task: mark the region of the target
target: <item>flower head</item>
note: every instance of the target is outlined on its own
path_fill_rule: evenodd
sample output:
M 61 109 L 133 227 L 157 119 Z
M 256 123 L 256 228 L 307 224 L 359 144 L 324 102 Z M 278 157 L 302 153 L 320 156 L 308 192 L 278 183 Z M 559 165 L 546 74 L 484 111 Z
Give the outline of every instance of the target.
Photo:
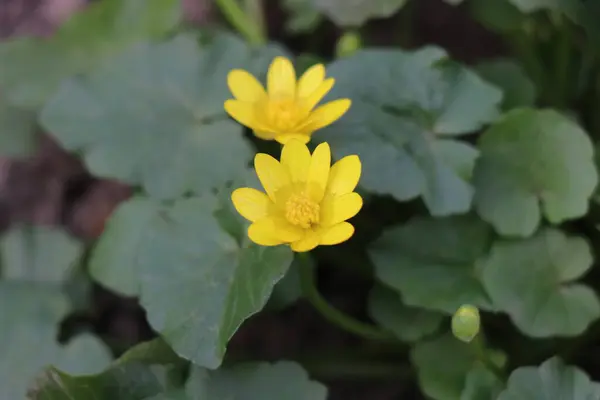
M 330 102 L 315 108 L 324 96 L 330 91 L 334 84 L 334 78 L 325 78 L 325 67 L 321 64 L 313 65 L 297 81 L 295 69 L 289 59 L 282 57 L 275 57 L 268 70 L 266 90 L 256 78 L 246 71 L 238 69 L 231 70 L 228 76 L 227 83 L 235 99 L 227 100 L 224 105 L 226 111 L 233 118 L 252 129 L 257 137 L 267 140 L 276 140 L 283 144 L 292 139 L 296 139 L 303 143 L 308 143 L 313 132 L 332 123 L 341 117 L 349 108 L 352 102 L 348 99 L 341 99 Z
M 232 201 L 237 211 L 245 218 L 252 222 L 248 229 L 248 237 L 258 245 L 271 246 L 290 243 L 292 250 L 299 252 L 309 251 L 319 245 L 333 245 L 348 240 L 354 232 L 354 227 L 346 221 L 356 215 L 362 206 L 362 199 L 358 193 L 353 192 L 358 183 L 361 172 L 361 163 L 357 155 L 346 156 L 330 167 L 331 159 L 329 145 L 325 143 L 319 144 L 312 155 L 305 144 L 297 140 L 291 140 L 283 146 L 280 162 L 269 155 L 260 153 L 255 156 L 254 164 L 258 177 L 266 193 L 250 188 L 238 188 L 232 194 Z

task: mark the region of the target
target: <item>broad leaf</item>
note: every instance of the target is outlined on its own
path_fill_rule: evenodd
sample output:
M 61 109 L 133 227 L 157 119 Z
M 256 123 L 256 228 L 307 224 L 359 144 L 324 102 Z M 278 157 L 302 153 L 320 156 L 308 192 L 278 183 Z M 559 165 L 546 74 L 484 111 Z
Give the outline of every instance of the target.
M 596 41 L 600 40 L 600 27 L 597 22 L 600 18 L 600 6 L 596 1 L 582 0 L 510 0 L 510 2 L 523 12 L 528 13 L 543 10 L 555 10 L 564 13 L 571 21 L 584 27 L 589 36 Z
M 544 229 L 532 237 L 524 240 L 498 241 L 494 244 L 488 258 L 482 261 L 482 279 L 495 307 L 509 314 L 516 326 L 529 336 L 538 337 L 561 336 L 573 336 L 581 334 L 591 322 L 600 316 L 600 303 L 593 290 L 581 284 L 576 284 L 572 282 L 581 276 L 592 266 L 593 260 L 590 248 L 584 239 L 576 237 L 569 237 L 560 231 L 553 229 Z
M 461 400 L 462 393 L 473 384 L 468 382 L 468 376 L 472 380 L 473 371 L 486 370 L 479 361 L 473 347 L 460 341 L 448 334 L 435 339 L 419 343 L 411 350 L 411 358 L 417 369 L 419 383 L 424 394 L 435 400 Z M 484 349 L 489 352 L 492 359 L 498 359 L 496 363 L 499 368 L 503 362 L 501 355 Z M 480 398 L 468 398 L 474 400 Z
M 265 248 L 243 241 L 226 229 L 231 223 L 238 224 L 237 218 L 211 196 L 176 201 L 173 205 L 166 205 L 141 197 L 134 198 L 123 204 L 111 217 L 104 235 L 94 252 L 91 263 L 93 276 L 108 287 L 127 294 L 139 296 L 152 326 L 163 335 L 179 355 L 209 368 L 217 368 L 224 354 L 227 342 L 244 320 L 264 307 L 274 286 L 285 274 L 292 260 L 291 250 L 285 247 Z M 233 232 L 242 231 L 236 226 Z
M 60 283 L 66 280 L 72 273 L 80 260 L 83 250 L 83 244 L 61 229 L 44 226 L 27 226 L 23 225 L 14 227 L 5 234 L 0 241 L 0 251 L 2 262 L 2 277 L 9 279 L 16 279 L 49 283 Z
M 89 266 L 92 277 L 98 282 L 112 290 L 127 296 L 136 296 L 139 292 L 139 275 L 136 268 L 138 249 L 141 239 L 150 222 L 157 214 L 161 208 L 160 203 L 141 196 L 132 198 L 122 203 L 110 217 L 101 236 L 92 253 Z
M 169 367 L 157 365 L 146 365 L 139 363 L 130 363 L 113 367 L 97 375 L 76 377 L 63 372 L 55 368 L 49 368 L 43 375 L 39 377 L 30 391 L 32 400 L 76 400 L 99 399 L 122 400 L 145 400 L 151 396 L 161 393 L 169 389 L 168 380 Z
M 391 195 L 398 200 L 403 201 L 422 196 L 432 215 L 441 216 L 467 212 L 471 206 L 473 188 L 467 180 L 478 152 L 469 145 L 449 138 L 475 131 L 497 116 L 501 93 L 497 88 L 485 82 L 471 71 L 445 60 L 446 55 L 439 48 L 429 47 L 413 52 L 405 52 L 398 50 L 362 50 L 354 55 L 334 62 L 327 72 L 337 80 L 330 98 L 348 97 L 352 99 L 353 105 L 346 115 L 337 122 L 315 134 L 316 139 L 329 142 L 336 156 L 359 154 L 363 164 L 361 186 L 371 192 Z M 457 167 L 456 160 L 462 160 Z
M 487 28 L 501 34 L 520 32 L 524 29 L 524 25 L 527 17 L 515 6 L 509 0 L 471 0 L 466 3 L 473 17 L 479 22 Z
M 475 69 L 482 78 L 502 89 L 504 93 L 502 105 L 503 110 L 507 111 L 519 107 L 533 106 L 536 98 L 536 88 L 519 64 L 509 59 L 494 59 L 496 60 L 486 61 L 478 64 Z
M 554 400 L 571 399 L 592 400 L 600 398 L 600 383 L 592 382 L 587 374 L 578 368 L 565 365 L 559 358 L 555 357 L 545 361 L 540 367 L 522 367 L 515 370 L 509 378 L 506 390 L 504 390 L 496 400 Z
M 460 400 L 498 400 L 498 394 L 502 391 L 504 384 L 499 377 L 489 370 L 482 366 L 480 366 L 470 370 L 466 377 L 465 385 L 461 395 Z
M 588 209 L 588 204 L 598 180 L 598 175 L 595 167 L 592 143 L 584 131 L 576 123 L 554 111 L 546 110 L 542 111 L 523 109 L 510 112 L 501 120 L 487 130 L 479 140 L 481 155 L 476 164 L 473 180 L 476 187 L 475 202 L 476 208 L 481 217 L 492 224 L 498 233 L 503 235 L 526 236 L 533 234 L 540 224 L 542 215 L 555 224 L 585 215 Z
M 159 36 L 171 30 L 180 20 L 180 0 L 106 0 L 91 5 L 82 12 L 74 15 L 58 32 L 49 39 L 27 38 L 14 39 L 0 44 L 0 87 L 13 104 L 33 108 L 42 106 L 48 97 L 56 90 L 63 79 L 72 75 L 88 71 L 111 56 L 121 51 L 131 44 L 139 40 Z
M 400 339 L 407 342 L 412 342 L 418 340 L 435 332 L 439 329 L 444 316 L 438 313 L 414 307 L 406 306 L 397 292 L 381 285 L 376 285 L 371 291 L 369 299 L 369 313 L 376 322 L 393 333 Z
M 223 106 L 224 101 L 231 96 L 227 88 L 226 74 L 235 67 L 263 73 L 274 55 L 279 53 L 274 47 L 254 51 L 238 38 L 228 35 L 218 36 L 209 47 L 201 50 L 194 37 L 183 35 L 161 44 L 140 44 L 101 67 L 88 76 L 74 79 L 63 85 L 42 111 L 41 123 L 69 150 L 82 152 L 87 166 L 95 175 L 117 179 L 133 184 L 143 186 L 147 193 L 160 199 L 172 199 L 190 191 L 201 193 L 220 186 L 244 173 L 252 157 L 251 147 L 242 136 L 242 126 L 227 118 Z
M 95 338 L 87 335 L 77 337 L 62 347 L 57 341 L 59 323 L 67 314 L 69 307 L 68 301 L 60 291 L 51 285 L 13 281 L 0 282 L 0 346 L 0 399 L 24 399 L 29 384 L 42 369 L 51 364 L 74 374 L 88 374 L 100 372 L 110 362 L 110 355 L 102 343 Z
M 23 157 L 32 155 L 36 149 L 38 141 L 38 136 L 36 120 L 37 116 L 35 112 L 10 105 L 4 97 L 0 93 L 0 156 L 7 157 Z
M 363 25 L 368 19 L 390 17 L 403 7 L 407 0 L 356 0 L 349 2 L 346 0 L 312 0 L 316 8 L 332 20 L 336 25 L 345 27 L 349 26 L 356 27 Z
M 283 0 L 282 5 L 289 15 L 286 24 L 286 29 L 292 33 L 300 33 L 309 32 L 315 29 L 322 20 L 322 16 L 316 8 L 314 4 L 314 0 Z
M 210 371 L 198 368 L 193 369 L 187 384 L 188 399 L 219 400 L 225 399 L 248 400 L 325 400 L 327 396 L 327 390 L 322 384 L 310 380 L 308 374 L 297 364 L 290 362 L 283 361 L 272 364 L 266 363 L 256 363 L 242 364 L 229 369 L 220 369 L 216 371 Z
M 223 230 L 213 215 L 214 205 L 202 199 L 189 199 L 176 202 L 172 207 L 160 210 L 150 224 L 139 245 L 138 266 L 141 276 L 141 302 L 147 312 L 150 323 L 173 347 L 178 354 L 202 366 L 214 369 L 220 365 L 228 341 L 245 319 L 263 308 L 269 297 L 273 287 L 285 274 L 292 260 L 291 250 L 283 246 L 267 248 L 245 242 L 240 246 L 235 239 Z
M 491 228 L 473 216 L 462 216 L 438 219 L 418 217 L 401 226 L 389 229 L 369 248 L 369 253 L 374 263 L 377 277 L 386 285 L 398 290 L 407 305 L 426 308 L 452 314 L 463 304 L 471 304 L 486 309 L 490 309 L 490 302 L 478 278 L 476 268 L 476 260 L 488 251 L 492 238 Z
M 146 399 L 150 396 L 161 394 L 173 388 L 181 388 L 184 383 L 185 364 L 162 339 L 159 338 L 136 345 L 111 364 L 109 368 L 95 375 L 81 376 L 72 376 L 56 368 L 49 368 L 40 375 L 30 390 L 33 399 L 46 400 L 83 400 L 94 398 L 117 400 Z

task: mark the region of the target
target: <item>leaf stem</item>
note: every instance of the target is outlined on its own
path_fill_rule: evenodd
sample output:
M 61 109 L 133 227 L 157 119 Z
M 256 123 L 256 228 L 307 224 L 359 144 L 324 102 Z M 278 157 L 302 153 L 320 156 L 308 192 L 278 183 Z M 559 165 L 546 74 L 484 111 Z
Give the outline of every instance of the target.
M 476 357 L 486 368 L 497 376 L 501 381 L 505 381 L 505 375 L 503 370 L 497 366 L 489 356 L 486 350 L 484 342 L 480 333 L 471 341 L 471 347 Z
M 223 14 L 231 24 L 241 35 L 245 37 L 248 42 L 253 45 L 261 45 L 266 43 L 266 37 L 263 26 L 262 15 L 259 19 L 255 10 L 253 10 L 254 18 L 249 16 L 241 7 L 238 0 L 216 0 L 216 3 Z M 260 6 L 260 3 L 256 2 L 255 7 Z
M 398 340 L 390 333 L 370 324 L 360 321 L 337 309 L 329 304 L 319 292 L 316 286 L 314 270 L 309 262 L 301 262 L 299 266 L 299 273 L 302 292 L 304 296 L 321 315 L 331 323 L 348 332 L 369 340 L 390 341 L 394 341 Z

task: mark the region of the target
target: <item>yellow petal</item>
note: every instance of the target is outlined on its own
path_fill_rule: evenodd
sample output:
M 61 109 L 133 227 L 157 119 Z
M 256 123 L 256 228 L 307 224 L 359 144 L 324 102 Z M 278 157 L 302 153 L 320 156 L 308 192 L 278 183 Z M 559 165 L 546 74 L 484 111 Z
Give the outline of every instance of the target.
M 338 224 L 337 224 L 323 230 L 320 237 L 320 245 L 335 245 L 343 242 L 349 239 L 353 235 L 354 231 L 354 226 L 347 222 L 343 222 Z
M 294 68 L 290 60 L 284 57 L 279 56 L 274 59 L 269 68 L 267 75 L 267 88 L 269 96 L 278 97 L 295 97 L 296 81 L 296 77 Z
M 275 140 L 284 145 L 290 141 L 292 140 L 296 140 L 304 144 L 308 143 L 310 140 L 310 135 L 302 133 L 284 133 L 286 134 L 275 135 Z
M 254 105 L 251 103 L 242 102 L 237 100 L 228 100 L 224 102 L 224 107 L 227 113 L 234 119 L 243 125 L 253 128 L 256 124 L 255 123 L 255 118 Z
M 276 134 L 270 131 L 260 130 L 254 129 L 253 132 L 255 136 L 261 139 L 266 140 L 271 140 L 275 139 Z
M 274 236 L 274 231 L 271 224 L 261 222 L 264 220 L 259 220 L 259 221 L 252 223 L 248 228 L 247 234 L 251 241 L 259 245 L 266 246 L 273 246 L 278 245 L 284 242 L 280 240 Z
M 307 97 L 313 93 L 322 83 L 325 77 L 325 68 L 323 64 L 316 64 L 309 68 L 304 73 L 300 78 L 298 82 L 297 92 L 297 96 L 301 98 Z
M 327 193 L 333 195 L 343 195 L 352 192 L 357 186 L 361 173 L 361 163 L 359 157 L 356 155 L 351 155 L 343 158 L 334 164 L 331 169 L 327 189 Z
M 304 98 L 304 104 L 308 109 L 312 110 L 332 88 L 334 84 L 335 80 L 332 78 L 328 78 L 321 83 L 314 91 Z
M 300 240 L 291 243 L 291 249 L 296 252 L 306 252 L 311 250 L 318 246 L 320 240 L 319 235 L 312 231 L 307 231 L 305 236 Z
M 267 216 L 268 210 L 272 204 L 268 197 L 264 193 L 252 188 L 239 188 L 233 192 L 231 197 L 235 208 L 243 217 L 252 222 Z
M 296 140 L 289 140 L 283 147 L 281 155 L 281 163 L 288 171 L 291 178 L 292 182 L 305 182 L 307 178 L 309 168 L 311 161 L 311 155 L 309 150 L 303 142 Z
M 275 201 L 275 193 L 280 189 L 291 184 L 291 180 L 287 171 L 277 160 L 268 154 L 259 153 L 255 156 L 254 163 L 255 169 L 258 177 L 267 194 L 272 201 Z
M 340 99 L 325 104 L 314 110 L 310 115 L 308 120 L 309 122 L 306 128 L 312 131 L 320 129 L 334 122 L 343 116 L 347 112 L 351 105 L 351 101 L 348 99 Z
M 363 203 L 361 196 L 357 192 L 353 192 L 340 196 L 327 196 L 321 205 L 321 226 L 328 227 L 337 224 L 351 218 L 356 215 L 361 208 Z
M 331 158 L 330 148 L 328 143 L 321 143 L 316 148 L 312 156 L 308 172 L 307 181 L 307 186 L 306 188 L 308 196 L 314 201 L 318 203 L 322 200 L 326 189 L 330 170 Z
M 304 237 L 305 233 L 304 229 L 291 224 L 282 217 L 274 216 L 268 216 L 255 222 L 250 226 L 256 225 L 255 229 L 261 232 L 269 232 L 269 237 L 277 240 L 283 243 L 288 243 L 300 240 Z
M 238 100 L 246 102 L 257 102 L 266 97 L 266 93 L 261 83 L 251 74 L 244 70 L 236 69 L 230 71 L 227 77 L 227 83 L 232 94 Z

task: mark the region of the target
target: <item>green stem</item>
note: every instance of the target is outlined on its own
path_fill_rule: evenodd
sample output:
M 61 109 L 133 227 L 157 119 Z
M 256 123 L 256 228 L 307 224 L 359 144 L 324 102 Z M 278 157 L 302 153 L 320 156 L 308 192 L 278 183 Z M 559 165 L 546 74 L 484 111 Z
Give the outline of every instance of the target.
M 245 37 L 248 42 L 254 45 L 263 45 L 266 41 L 266 37 L 263 31 L 262 22 L 249 17 L 240 6 L 237 0 L 216 0 L 217 5 L 223 14 L 231 24 L 239 33 Z
M 505 381 L 505 375 L 503 370 L 497 366 L 489 356 L 487 351 L 483 340 L 481 334 L 478 334 L 471 343 L 471 346 L 476 357 L 486 368 L 497 376 L 501 381 Z
M 319 292 L 316 286 L 314 270 L 310 263 L 300 263 L 299 270 L 300 280 L 302 291 L 304 296 L 323 317 L 333 324 L 346 331 L 369 340 L 392 341 L 396 341 L 396 338 L 390 333 L 370 324 L 362 322 L 335 308 L 328 303 Z

